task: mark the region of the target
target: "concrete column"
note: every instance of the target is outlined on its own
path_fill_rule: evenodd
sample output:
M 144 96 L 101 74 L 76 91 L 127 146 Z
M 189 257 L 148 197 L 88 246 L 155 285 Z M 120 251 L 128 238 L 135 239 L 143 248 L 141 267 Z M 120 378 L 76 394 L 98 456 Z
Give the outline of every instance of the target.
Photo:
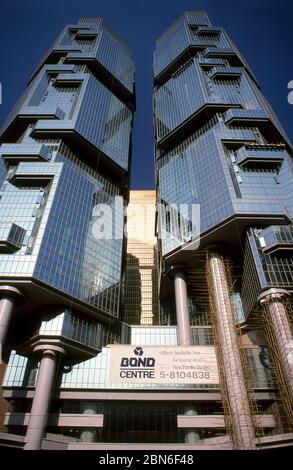
M 13 308 L 23 300 L 23 296 L 21 292 L 17 288 L 10 286 L 0 286 L 0 348 L 3 349 L 7 336 L 8 330 L 12 316 L 13 312 Z
M 192 344 L 192 338 L 191 333 L 189 312 L 188 307 L 188 303 L 187 288 L 184 274 L 181 272 L 175 272 L 174 276 L 175 290 L 176 316 L 177 320 L 178 332 L 178 345 L 183 346 L 188 346 Z
M 191 429 L 186 429 L 185 434 L 185 443 L 188 444 L 197 444 L 201 441 L 200 434 L 197 430 Z M 191 406 L 187 407 L 184 413 L 184 415 L 189 416 L 194 416 L 198 415 L 198 410 L 197 412 L 196 406 Z
M 215 312 L 216 327 L 220 345 L 223 361 L 224 376 L 226 381 L 232 428 L 235 449 L 255 449 L 255 441 L 253 420 L 251 415 L 248 396 L 237 337 L 233 312 L 230 300 L 228 284 L 226 276 L 224 262 L 220 255 L 214 252 L 209 252 L 209 265 L 211 276 L 211 281 L 213 292 L 213 297 Z
M 285 296 L 290 294 L 288 292 L 282 289 L 270 289 L 259 296 L 258 301 L 264 308 L 264 314 L 267 315 L 272 328 L 276 343 L 276 346 L 278 355 L 289 394 L 293 397 L 293 337 L 286 308 L 284 301 Z
M 92 442 L 96 442 L 97 434 L 96 429 L 92 428 L 85 428 L 81 430 L 80 438 L 81 442 L 92 443 Z M 97 414 L 97 403 L 93 402 L 82 402 L 81 406 L 81 410 L 83 414 Z
M 34 352 L 41 351 L 41 357 L 33 401 L 26 436 L 24 450 L 40 450 L 45 429 L 52 390 L 54 382 L 56 369 L 56 364 L 59 354 L 60 353 L 66 353 L 62 348 L 56 346 L 46 345 L 47 346 L 42 345 L 35 348 Z

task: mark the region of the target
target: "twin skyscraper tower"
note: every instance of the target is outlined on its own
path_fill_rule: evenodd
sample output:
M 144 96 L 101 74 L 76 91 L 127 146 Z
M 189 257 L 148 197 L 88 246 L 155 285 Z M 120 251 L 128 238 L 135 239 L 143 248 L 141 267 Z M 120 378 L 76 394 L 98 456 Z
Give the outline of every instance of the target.
M 26 89 L 1 130 L 0 247 L 0 341 L 2 356 L 2 389 L 0 446 L 34 449 L 118 449 L 127 442 L 135 449 L 251 449 L 293 445 L 293 356 L 292 311 L 293 268 L 293 148 L 245 60 L 222 28 L 213 26 L 205 12 L 186 12 L 158 39 L 154 53 L 154 104 L 156 177 L 155 191 L 130 191 L 131 140 L 135 107 L 134 66 L 128 46 L 99 18 L 84 18 L 66 27 L 36 69 Z M 129 202 L 135 202 L 138 231 L 125 233 L 125 210 Z M 142 235 L 145 224 L 152 228 L 149 236 Z

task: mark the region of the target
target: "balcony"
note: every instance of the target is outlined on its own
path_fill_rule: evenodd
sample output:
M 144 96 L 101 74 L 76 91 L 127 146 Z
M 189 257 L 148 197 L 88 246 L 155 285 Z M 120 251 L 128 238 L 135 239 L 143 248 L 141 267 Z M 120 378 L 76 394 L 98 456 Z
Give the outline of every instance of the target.
M 215 79 L 223 79 L 230 78 L 228 79 L 237 78 L 241 78 L 241 77 L 243 73 L 243 69 L 236 67 L 214 66 L 209 72 L 208 74 L 210 78 Z
M 212 58 L 201 58 L 199 59 L 198 60 L 198 64 L 202 67 L 215 67 L 213 66 L 225 67 L 226 63 L 226 61 L 222 59 Z
M 231 130 L 227 128 L 227 130 L 221 128 L 220 130 L 215 131 L 215 133 L 220 140 L 228 147 L 236 148 L 243 147 L 244 144 L 249 143 L 254 143 L 255 141 L 255 137 L 254 133 L 250 130 L 242 129 L 231 129 Z
M 178 428 L 198 429 L 226 429 L 225 419 L 225 415 L 214 415 L 198 415 L 192 416 L 178 415 L 177 418 Z M 271 414 L 266 415 L 255 415 L 255 424 L 257 427 L 268 428 L 275 428 L 276 424 L 274 416 Z
M 15 166 L 12 171 L 9 178 L 9 182 L 17 187 L 22 186 L 27 186 L 31 187 L 48 184 L 54 177 L 55 175 L 59 174 L 62 168 L 62 163 L 53 163 L 49 165 L 44 165 L 44 163 L 37 162 L 33 165 L 26 165 L 22 162 L 20 162 L 19 165 Z
M 220 35 L 208 35 L 204 34 L 198 35 L 196 32 L 192 39 L 192 45 L 196 46 L 211 47 L 217 47 L 217 45 L 219 44 L 219 40 L 218 36 Z
M 60 107 L 56 106 L 32 106 L 26 105 L 28 106 L 23 106 L 20 110 L 18 114 L 19 118 L 24 119 L 36 120 L 39 119 L 56 119 L 61 120 L 65 118 L 65 113 Z
M 65 428 L 94 428 L 94 429 L 103 427 L 103 420 L 104 416 L 101 414 L 70 414 L 62 413 L 60 414 L 49 414 L 47 424 L 49 426 L 54 426 Z M 4 424 L 7 426 L 27 426 L 29 422 L 30 413 L 12 413 L 14 412 L 5 414 L 5 420 Z
M 245 168 L 269 168 L 279 170 L 280 167 L 284 159 L 288 154 L 282 147 L 261 145 L 256 145 L 254 146 L 244 146 L 240 148 L 237 152 L 236 157 L 236 162 L 240 167 Z
M 52 157 L 52 152 L 46 145 L 42 144 L 24 144 L 2 144 L 0 148 L 0 152 L 2 156 L 7 163 L 12 164 L 23 162 L 50 161 Z
M 204 54 L 203 52 L 204 57 L 227 57 L 236 56 L 236 54 L 234 50 L 229 48 L 210 48 L 210 47 L 205 49 Z
M 263 251 L 268 254 L 273 254 L 281 251 L 285 252 L 289 251 L 293 251 L 293 225 L 289 226 L 271 226 L 259 232 L 259 240 Z
M 216 27 L 208 26 L 199 26 L 197 29 L 197 35 L 213 35 L 217 36 L 221 34 L 221 29 Z
M 267 115 L 263 110 L 259 109 L 229 109 L 224 115 L 224 120 L 225 124 L 240 125 L 244 123 L 253 123 L 261 121 L 267 121 L 270 119 Z

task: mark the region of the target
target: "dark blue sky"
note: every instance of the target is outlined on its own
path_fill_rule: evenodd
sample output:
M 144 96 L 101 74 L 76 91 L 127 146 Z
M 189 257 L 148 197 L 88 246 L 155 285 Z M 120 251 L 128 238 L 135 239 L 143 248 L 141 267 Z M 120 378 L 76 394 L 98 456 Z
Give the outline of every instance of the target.
M 79 17 L 102 16 L 133 50 L 136 69 L 137 111 L 135 120 L 133 154 L 132 187 L 145 189 L 153 187 L 153 154 L 152 105 L 152 51 L 157 37 L 185 10 L 206 10 L 213 24 L 224 27 L 247 60 L 289 136 L 293 141 L 293 106 L 288 104 L 287 97 L 288 93 L 287 84 L 293 77 L 293 0 L 126 0 L 2 0 L 0 10 L 0 52 L 1 62 L 0 77 L 3 93 L 3 102 L 0 106 L 0 123 L 2 123 L 16 100 L 20 95 L 33 69 L 48 48 L 67 23 L 74 23 Z

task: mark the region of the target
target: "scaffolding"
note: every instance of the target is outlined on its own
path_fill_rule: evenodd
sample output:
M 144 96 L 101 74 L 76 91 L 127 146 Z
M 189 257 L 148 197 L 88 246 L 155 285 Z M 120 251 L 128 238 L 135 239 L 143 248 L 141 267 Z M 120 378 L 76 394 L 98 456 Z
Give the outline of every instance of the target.
M 282 428 L 286 427 L 288 431 L 293 431 L 293 398 L 284 374 L 284 365 L 281 360 L 277 345 L 277 340 L 275 330 L 269 315 L 269 305 L 264 302 L 260 308 L 259 322 L 262 326 L 270 348 L 271 356 L 272 366 L 278 387 L 278 394 L 279 408 L 281 412 Z M 293 318 L 293 310 L 291 298 L 283 299 L 284 306 L 286 309 L 292 332 Z M 291 357 L 287 359 L 293 361 L 293 344 L 292 348 Z
M 292 421 L 292 395 L 291 397 L 284 377 L 282 365 L 278 352 L 275 334 L 273 326 L 269 319 L 266 305 L 257 305 L 251 312 L 247 321 L 250 329 L 263 333 L 266 341 L 269 352 L 269 356 L 266 360 L 269 368 L 272 374 L 272 378 L 274 383 L 274 387 L 272 393 L 272 401 L 267 411 L 269 411 L 273 414 L 276 424 L 274 431 L 274 434 L 292 432 L 293 428 Z M 292 324 L 292 304 L 288 298 L 285 302 L 288 313 L 290 312 L 291 320 L 291 326 Z
M 206 268 L 212 323 L 219 369 L 220 385 L 227 430 L 235 449 L 255 449 L 257 440 L 260 448 L 260 439 L 263 434 L 257 403 L 254 397 L 254 386 L 242 342 L 242 331 L 235 323 L 236 312 L 231 302 L 231 296 L 234 291 L 234 285 L 232 273 L 233 267 L 232 262 L 214 254 L 219 269 L 216 273 L 211 262 L 211 253 L 206 252 Z
M 210 263 L 210 251 L 198 251 L 192 255 L 192 266 L 185 270 L 188 291 L 190 319 L 194 336 L 199 341 L 197 333 L 198 329 L 204 336 L 200 343 L 193 340 L 193 344 L 214 344 L 217 356 L 223 410 L 225 417 L 227 433 L 230 437 L 234 448 L 243 448 L 248 449 L 261 448 L 262 438 L 270 434 L 284 433 L 292 430 L 288 417 L 292 416 L 292 403 L 283 406 L 284 393 L 289 401 L 289 395 L 285 387 L 284 380 L 280 379 L 282 370 L 278 358 L 272 338 L 273 328 L 270 324 L 270 335 L 267 331 L 267 323 L 264 323 L 263 307 L 256 306 L 247 319 L 239 315 L 238 307 L 235 303 L 235 299 L 240 291 L 243 268 L 242 264 L 236 265 L 227 257 L 218 256 L 224 268 L 221 277 L 213 280 Z M 244 384 L 240 397 L 235 386 L 239 376 L 234 381 L 226 357 L 228 351 L 237 357 L 233 359 L 239 366 L 239 373 Z M 229 320 L 224 329 L 219 324 L 219 319 L 226 307 L 225 302 L 230 310 Z M 238 397 L 238 403 L 246 402 L 248 406 L 239 406 L 235 413 L 235 399 L 233 404 L 233 394 Z M 223 355 L 223 340 L 228 334 L 230 344 Z M 271 416 L 275 422 L 275 426 L 267 427 L 265 416 Z M 286 305 L 292 321 L 292 305 L 287 298 Z M 222 305 L 218 307 L 216 298 L 219 294 L 218 290 L 222 296 Z M 272 356 L 272 361 L 265 365 L 264 352 L 267 358 Z M 239 428 L 245 436 L 245 445 L 241 440 Z M 211 337 L 207 343 L 207 332 Z M 252 342 L 250 334 L 256 338 Z M 254 432 L 246 430 L 252 427 Z M 225 291 L 227 295 L 224 302 Z M 232 335 L 228 331 L 232 331 Z

